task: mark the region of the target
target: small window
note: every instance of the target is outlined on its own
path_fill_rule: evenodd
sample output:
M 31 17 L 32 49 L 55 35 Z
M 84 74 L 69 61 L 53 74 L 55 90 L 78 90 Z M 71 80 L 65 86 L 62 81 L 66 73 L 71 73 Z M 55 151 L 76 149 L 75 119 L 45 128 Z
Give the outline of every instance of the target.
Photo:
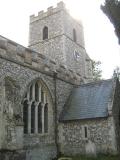
M 76 30 L 74 28 L 73 30 L 73 41 L 76 42 L 77 40 Z
M 84 137 L 87 138 L 88 138 L 88 129 L 86 125 L 84 128 Z
M 84 140 L 87 140 L 89 138 L 89 134 L 88 127 L 89 126 L 85 125 L 83 126 L 82 127 L 82 136 Z
M 48 39 L 48 27 L 45 26 L 43 29 L 43 40 Z

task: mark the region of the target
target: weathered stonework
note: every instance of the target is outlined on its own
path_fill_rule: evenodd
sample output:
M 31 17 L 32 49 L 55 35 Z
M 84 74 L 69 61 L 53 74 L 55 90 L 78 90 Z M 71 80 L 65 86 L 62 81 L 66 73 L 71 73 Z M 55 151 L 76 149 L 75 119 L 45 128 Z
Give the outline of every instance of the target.
M 70 16 L 63 3 L 61 2 L 59 3 L 58 3 L 56 8 L 51 8 L 53 7 L 48 8 L 47 12 L 42 12 L 38 13 L 38 16 L 31 16 L 30 21 L 30 36 L 29 47 L 42 54 L 56 61 L 58 64 L 61 63 L 67 67 L 67 68 L 72 69 L 77 72 L 84 77 L 87 77 L 89 80 L 92 76 L 92 71 L 88 69 L 88 65 L 86 62 L 86 57 L 90 61 L 91 61 L 86 52 L 84 44 L 83 28 L 82 23 L 75 20 Z M 47 26 L 49 31 L 48 38 L 49 39 L 43 40 L 43 30 L 44 26 Z M 80 55 L 79 60 L 75 60 L 74 53 L 75 51 L 79 52 Z M 73 29 L 77 30 L 76 31 L 76 42 L 74 42 L 73 37 Z M 89 62 L 89 66 L 91 67 L 91 65 Z M 88 70 L 85 70 L 86 66 Z
M 24 58 L 24 55 L 25 49 L 21 47 L 21 49 L 23 53 L 23 60 L 21 61 L 20 57 L 17 52 L 15 52 L 16 56 L 14 58 L 14 56 L 10 58 L 9 55 L 9 51 L 8 49 L 3 47 L 4 49 L 5 50 L 1 49 L 0 69 L 1 79 L 1 84 L 3 84 L 3 88 L 4 92 L 1 92 L 1 123 L 2 121 L 1 126 L 2 131 L 0 136 L 1 142 L 0 140 L 1 149 L 14 151 L 15 150 L 20 150 L 24 148 L 25 148 L 25 156 L 27 160 L 29 156 L 36 158 L 35 157 L 34 152 L 36 152 L 39 150 L 37 157 L 40 157 L 43 159 L 56 156 L 56 149 L 54 133 L 54 125 L 53 123 L 51 127 L 52 131 L 50 134 L 44 135 L 29 135 L 23 136 L 23 124 L 21 120 L 22 116 L 22 107 L 23 107 L 21 103 L 25 94 L 25 93 L 31 82 L 37 79 L 41 79 L 47 86 L 52 96 L 53 102 L 54 104 L 54 79 L 53 77 L 54 73 L 54 69 L 50 74 L 49 66 L 45 66 L 44 62 L 42 65 L 49 68 L 46 70 L 42 71 L 37 69 L 38 64 L 37 62 L 35 66 L 33 59 L 31 64 L 31 52 L 32 51 L 25 53 L 30 55 L 28 59 L 28 56 Z M 67 97 L 65 95 L 70 93 L 71 90 L 73 85 L 71 85 L 77 82 L 77 81 L 73 79 L 70 83 L 66 83 L 69 80 L 67 76 L 66 82 L 65 83 L 64 78 L 67 74 L 63 74 L 65 68 L 61 67 L 61 69 L 59 69 L 58 76 L 60 73 L 60 79 L 62 80 L 57 80 L 57 96 L 59 100 L 58 101 L 58 118 L 59 116 L 60 111 L 61 112 L 63 104 L 64 104 Z M 12 153 L 16 158 L 15 153 L 9 152 L 10 151 L 6 152 L 5 151 L 6 157 L 3 152 L 2 154 L 1 152 L 1 157 L 7 158 L 7 154 L 10 159 Z M 18 114 L 20 118 L 20 122 L 18 124 L 16 121 L 13 115 L 17 115 Z M 8 44 L 7 40 L 3 38 L 4 40 L 1 42 Z M 69 77 L 69 73 L 74 76 L 76 75 L 70 71 L 70 72 L 66 73 L 68 74 Z M 16 49 L 14 48 L 16 51 L 19 47 L 19 45 Z M 52 63 L 52 65 L 54 66 L 55 64 L 56 63 Z M 64 89 L 60 90 L 62 86 Z M 16 105 L 13 103 L 16 101 Z M 39 146 L 42 146 L 42 150 L 40 149 L 41 147 Z M 30 149 L 30 152 L 26 151 Z M 48 154 L 46 156 L 46 150 Z M 41 151 L 43 156 L 41 157 Z M 17 99 L 12 99 L 15 97 Z M 12 107 L 14 106 L 17 107 L 17 108 Z M 24 60 L 27 58 L 27 61 Z M 22 156 L 20 151 L 19 155 L 20 154 Z M 43 145 L 45 145 L 44 149 Z M 57 69 L 57 67 L 54 68 Z M 49 146 L 51 147 L 46 147 Z M 34 151 L 33 150 L 34 147 Z
M 25 151 L 29 149 L 31 154 L 34 154 L 35 151 L 36 153 L 39 147 L 40 149 L 42 145 L 42 151 L 41 149 L 38 151 L 43 153 L 44 148 L 45 148 L 44 154 L 46 152 L 46 147 L 49 149 L 48 154 L 43 155 L 43 158 L 45 155 L 47 159 L 51 154 L 52 158 L 56 156 L 56 149 L 54 133 L 54 124 L 50 127 L 51 131 L 51 133 L 44 135 L 31 135 L 27 135 L 23 136 L 23 124 L 21 120 L 23 107 L 21 103 L 25 94 L 26 91 L 32 81 L 39 79 L 43 81 L 47 86 L 49 90 L 52 97 L 53 105 L 53 115 L 54 113 L 54 80 L 52 76 L 49 76 L 33 69 L 14 63 L 4 59 L 0 59 L 0 63 L 1 65 L 0 69 L 1 77 L 0 82 L 4 84 L 3 86 L 3 90 L 7 90 L 6 91 L 4 96 L 4 92 L 0 92 L 3 97 L 1 100 L 1 104 L 4 103 L 1 107 L 2 121 L 1 128 L 3 128 L 0 138 L 1 140 L 1 148 L 8 150 L 10 149 L 13 150 L 19 150 L 25 148 Z M 58 114 L 58 118 L 62 108 L 62 107 L 66 100 L 67 96 L 64 95 L 68 94 L 68 96 L 70 92 L 73 86 L 73 85 L 64 81 L 58 80 L 57 79 L 57 84 Z M 16 115 L 16 112 L 20 117 L 20 123 L 17 123 L 13 115 Z M 11 98 L 15 97 L 18 105 L 12 104 L 12 101 L 16 101 L 11 99 Z M 16 88 L 14 93 L 14 85 L 19 88 L 19 92 L 17 92 L 17 88 Z M 11 91 L 13 95 L 10 99 Z M 14 106 L 18 108 L 13 109 Z M 9 81 L 10 85 L 7 85 Z M 41 154 L 38 154 L 39 158 Z M 64 89 L 61 90 L 62 86 Z M 45 145 L 45 146 L 43 149 L 43 145 Z M 34 151 L 32 151 L 33 149 L 34 147 Z M 29 156 L 28 154 L 25 156 Z M 10 89 L 8 88 L 13 87 Z M 54 117 L 51 118 L 54 119 Z M 8 133 L 7 135 L 5 134 Z
M 61 125 L 60 130 L 62 131 L 60 141 L 59 140 L 60 144 L 61 151 L 63 154 L 70 155 L 83 154 L 87 154 L 86 149 L 87 146 L 89 142 L 92 142 L 95 146 L 94 154 L 101 153 L 114 153 L 117 151 L 116 140 L 114 136 L 114 133 L 113 118 L 111 117 L 104 119 L 88 120 L 84 120 L 73 122 L 69 122 L 62 124 Z M 86 139 L 84 136 L 84 126 L 87 126 L 88 128 L 88 136 Z M 93 154 L 92 151 L 91 154 Z
M 84 43 L 83 28 L 81 23 L 73 19 L 68 13 L 63 3 L 58 3 L 56 8 L 50 7 L 46 12 L 42 11 L 38 13 L 38 16 L 30 16 L 30 33 L 29 48 L 26 48 L 12 41 L 0 36 L 0 110 L 0 159 L 3 160 L 46 160 L 56 158 L 60 152 L 67 155 L 74 154 L 86 154 L 90 153 L 94 154 L 101 153 L 116 153 L 120 148 L 120 144 L 117 142 L 120 140 L 119 119 L 119 88 L 115 91 L 115 95 L 117 102 L 113 105 L 111 101 L 109 108 L 109 114 L 108 118 L 94 119 L 74 121 L 64 122 L 60 122 L 59 120 L 65 104 L 73 88 L 82 84 L 92 81 L 92 75 L 91 60 L 87 54 L 84 47 Z M 30 132 L 30 127 L 28 133 L 24 133 L 24 102 L 26 93 L 30 93 L 30 88 L 35 81 L 40 81 L 45 88 L 49 104 L 48 107 L 48 132 L 36 133 Z M 49 32 L 48 39 L 43 40 L 42 30 L 44 26 L 48 26 Z M 77 41 L 73 41 L 73 27 L 77 32 Z M 88 138 L 85 138 L 84 127 L 85 125 L 88 130 Z M 78 59 L 73 55 L 75 51 L 79 52 Z M 30 101 L 30 94 L 26 99 Z M 30 124 L 30 120 L 28 117 L 28 123 L 31 128 Z M 113 106 L 115 106 L 113 112 L 112 111 Z M 30 116 L 33 115 L 29 111 Z M 92 145 L 92 151 L 90 148 Z

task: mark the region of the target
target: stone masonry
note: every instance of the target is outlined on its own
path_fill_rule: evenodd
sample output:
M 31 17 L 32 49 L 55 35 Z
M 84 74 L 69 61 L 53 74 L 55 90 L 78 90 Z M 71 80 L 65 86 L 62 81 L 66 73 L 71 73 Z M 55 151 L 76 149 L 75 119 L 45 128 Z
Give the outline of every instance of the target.
M 65 7 L 64 3 L 60 1 L 55 8 L 49 7 L 46 12 L 40 11 L 37 16 L 32 15 L 30 18 L 30 32 L 29 47 L 27 48 L 0 35 L 0 110 L 0 160 L 51 160 L 57 157 L 61 153 L 66 155 L 86 153 L 89 152 L 89 144 L 93 144 L 93 150 L 94 154 L 99 153 L 117 153 L 119 146 L 116 141 L 116 136 L 118 140 L 120 131 L 118 130 L 119 114 L 116 118 L 111 114 L 106 118 L 83 120 L 64 122 L 59 121 L 60 116 L 64 108 L 65 103 L 70 95 L 73 88 L 82 84 L 85 84 L 92 81 L 92 69 L 91 60 L 87 54 L 85 49 L 82 23 L 75 20 L 71 17 Z M 26 97 L 26 93 L 34 93 L 29 91 L 32 85 L 38 81 L 42 83 L 42 87 L 45 86 L 47 98 L 48 108 L 47 122 L 48 124 L 48 132 L 37 133 L 39 132 L 32 133 L 29 128 L 29 133 L 24 133 L 25 124 L 26 120 L 31 128 L 30 124 L 34 118 L 34 126 L 37 127 L 36 122 L 38 117 L 35 105 L 35 113 L 33 117 L 32 111 L 27 113 L 24 110 L 24 104 L 25 100 L 31 98 Z M 43 41 L 43 30 L 44 26 L 48 26 L 48 38 Z M 84 126 L 86 126 L 88 130 L 88 138 L 84 138 Z M 114 116 L 119 110 L 119 104 L 115 103 Z M 73 41 L 73 29 L 76 30 L 77 41 Z M 119 88 L 116 92 L 116 97 L 118 97 Z M 33 119 L 29 119 L 28 113 Z M 37 104 L 36 99 L 33 104 Z M 41 100 L 40 106 L 43 105 Z M 30 105 L 27 101 L 26 105 Z M 42 114 L 44 114 L 42 109 Z M 34 116 L 37 115 L 37 118 Z M 24 118 L 26 118 L 25 122 Z
M 88 120 L 84 120 L 76 122 L 71 122 L 63 124 L 61 124 L 63 129 L 61 130 L 64 131 L 60 134 L 62 134 L 60 141 L 60 145 L 62 153 L 69 156 L 69 155 L 82 154 L 86 154 L 86 149 L 88 144 L 91 142 L 95 145 L 95 148 L 91 154 L 103 153 L 101 154 L 111 153 L 115 153 L 117 149 L 116 142 L 113 135 L 114 135 L 113 120 L 111 116 L 111 118 L 105 119 Z M 89 131 L 88 133 L 88 137 L 86 139 L 84 136 L 84 126 L 87 126 Z M 92 149 L 92 144 L 91 147 Z M 109 134 L 108 132 L 109 130 Z
M 90 79 L 92 75 L 91 66 L 91 61 L 86 52 L 84 44 L 83 28 L 82 23 L 75 20 L 70 16 L 63 3 L 58 3 L 56 8 L 50 7 L 48 8 L 47 12 L 41 11 L 38 14 L 38 16 L 32 15 L 30 18 L 30 34 L 29 47 L 40 53 L 45 55 L 50 58 L 54 60 L 59 64 L 60 63 L 66 66 L 67 68 L 72 69 L 76 71 L 81 75 L 89 79 Z M 48 26 L 49 32 L 48 39 L 44 40 L 42 38 L 42 31 L 44 26 Z M 79 60 L 77 62 L 75 59 L 74 55 L 74 51 L 75 51 L 79 52 L 80 56 Z M 73 40 L 73 28 L 76 30 L 77 40 L 75 43 Z

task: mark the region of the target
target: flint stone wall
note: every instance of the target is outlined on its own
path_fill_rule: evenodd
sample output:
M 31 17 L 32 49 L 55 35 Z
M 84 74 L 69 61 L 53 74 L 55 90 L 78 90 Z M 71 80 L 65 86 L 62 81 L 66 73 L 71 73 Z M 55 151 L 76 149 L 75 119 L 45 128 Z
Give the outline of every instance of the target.
M 50 58 L 59 64 L 61 64 L 60 63 L 73 70 L 79 73 L 82 77 L 86 77 L 88 80 L 92 79 L 92 64 L 85 60 L 88 59 L 91 63 L 91 60 L 88 56 L 85 49 L 84 40 L 83 27 L 81 22 L 76 20 L 71 17 L 64 4 L 65 3 L 59 2 L 61 3 L 58 3 L 56 8 L 51 7 L 50 6 L 46 12 L 43 11 L 39 12 L 37 16 L 33 15 L 30 18 L 30 32 L 29 47 L 34 50 Z M 43 40 L 43 29 L 46 25 L 48 28 L 48 39 Z M 78 53 L 79 52 L 80 56 L 78 60 L 75 59 L 75 54 L 74 56 L 75 49 Z M 77 30 L 76 31 L 76 43 L 73 39 L 73 29 Z
M 30 160 L 36 160 L 34 152 L 37 153 L 38 149 L 39 151 L 38 156 L 40 160 L 44 160 L 50 158 L 50 157 L 54 158 L 56 155 L 55 135 L 54 130 L 55 123 L 54 117 L 55 114 L 54 109 L 55 95 L 54 80 L 53 76 L 49 76 L 45 74 L 30 68 L 29 66 L 20 65 L 18 64 L 2 58 L 0 58 L 0 80 L 1 88 L 0 95 L 2 95 L 0 99 L 0 115 L 2 115 L 0 118 L 0 128 L 2 129 L 0 135 L 0 150 L 4 149 L 5 150 L 9 150 L 10 148 L 10 153 L 6 151 L 6 155 L 6 156 L 3 153 L 0 155 L 5 158 L 1 160 L 6 160 L 7 155 L 10 158 L 13 153 L 16 150 L 20 152 L 22 149 L 25 153 L 25 156 L 29 156 L 28 152 L 30 149 L 30 156 L 33 158 Z M 22 105 L 21 103 L 26 92 L 30 84 L 37 79 L 39 79 L 43 81 L 47 86 L 51 95 L 53 103 L 53 114 L 52 118 L 53 118 L 52 122 L 53 122 L 51 131 L 47 134 L 43 135 L 24 135 L 23 132 L 23 126 L 22 119 L 20 123 L 16 121 L 12 115 L 13 114 L 18 113 L 22 118 Z M 65 102 L 71 91 L 73 87 L 73 85 L 62 80 L 57 79 L 56 84 L 57 82 L 57 95 L 58 113 L 57 117 L 59 117 L 59 115 Z M 6 97 L 5 87 L 8 87 L 8 85 L 5 86 L 5 78 L 10 76 L 10 80 L 17 84 L 18 88 L 17 89 L 15 88 L 16 92 L 13 92 L 13 96 L 7 100 Z M 14 101 L 13 97 L 15 97 L 18 105 L 13 105 L 13 101 Z M 12 156 L 16 158 L 17 155 Z M 10 160 L 15 160 L 15 158 L 14 158 Z M 8 94 L 6 95 L 9 95 L 9 91 Z M 9 131 L 8 129 L 9 126 Z
M 84 120 L 73 122 L 69 122 L 61 123 L 60 130 L 59 140 L 61 151 L 63 154 L 67 155 L 86 154 L 90 154 L 89 151 L 90 153 L 95 155 L 98 153 L 105 153 L 113 154 L 117 153 L 117 149 L 115 135 L 114 125 L 113 121 L 113 117 L 109 117 L 109 118 L 102 119 Z M 88 130 L 88 138 L 85 138 L 84 127 L 85 126 L 87 126 Z M 88 151 L 89 144 L 93 144 L 89 149 Z

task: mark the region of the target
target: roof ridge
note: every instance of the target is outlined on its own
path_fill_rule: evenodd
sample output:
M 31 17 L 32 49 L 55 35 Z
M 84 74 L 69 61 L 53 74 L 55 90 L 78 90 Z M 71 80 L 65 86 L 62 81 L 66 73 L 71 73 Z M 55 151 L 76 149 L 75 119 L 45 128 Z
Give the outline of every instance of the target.
M 107 79 L 103 80 L 94 81 L 82 84 L 75 87 L 75 88 L 79 88 L 79 87 L 93 85 L 98 84 L 104 82 L 113 81 L 114 83 L 114 79 L 112 77 L 111 79 Z

